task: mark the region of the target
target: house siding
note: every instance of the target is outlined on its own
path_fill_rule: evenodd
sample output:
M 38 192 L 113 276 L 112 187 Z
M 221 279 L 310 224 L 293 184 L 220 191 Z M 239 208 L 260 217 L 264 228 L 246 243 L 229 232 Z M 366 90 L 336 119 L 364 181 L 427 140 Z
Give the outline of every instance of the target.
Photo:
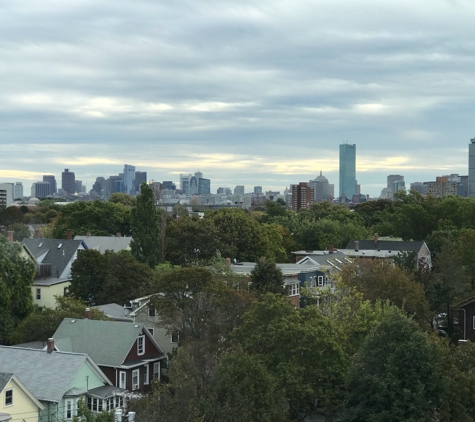
M 56 301 L 54 296 L 64 296 L 64 288 L 68 288 L 70 285 L 70 281 L 64 281 L 66 282 L 56 284 L 51 286 L 39 285 L 34 285 L 31 287 L 33 300 L 33 303 L 41 307 L 56 308 Z M 41 299 L 37 300 L 36 297 L 36 289 L 41 289 Z
M 0 394 L 0 413 L 7 413 L 11 415 L 13 421 L 38 422 L 39 409 L 35 403 L 26 395 L 15 381 L 11 379 Z M 13 391 L 13 405 L 9 406 L 5 406 L 5 395 L 6 391 L 12 389 Z

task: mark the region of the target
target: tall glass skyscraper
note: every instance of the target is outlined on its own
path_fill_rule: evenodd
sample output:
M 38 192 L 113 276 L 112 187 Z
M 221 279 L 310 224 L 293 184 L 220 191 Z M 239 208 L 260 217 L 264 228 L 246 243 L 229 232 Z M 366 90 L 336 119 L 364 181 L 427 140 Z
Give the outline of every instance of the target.
M 125 164 L 124 166 L 123 177 L 123 185 L 124 193 L 131 195 L 135 195 L 135 166 Z
M 339 171 L 339 195 L 340 199 L 344 198 L 351 201 L 353 196 L 356 192 L 356 144 L 340 144 Z
M 468 168 L 469 166 L 468 173 L 468 193 L 469 197 L 475 197 L 475 137 L 470 140 L 471 142 L 469 145 L 469 163 Z

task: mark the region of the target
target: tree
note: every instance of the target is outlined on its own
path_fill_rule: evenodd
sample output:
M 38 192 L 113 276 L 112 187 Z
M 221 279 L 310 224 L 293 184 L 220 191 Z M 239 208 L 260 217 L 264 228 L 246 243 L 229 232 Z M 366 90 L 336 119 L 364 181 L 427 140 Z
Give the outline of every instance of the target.
M 242 324 L 234 330 L 234 335 L 243 351 L 262 363 L 277 382 L 277 390 L 281 392 L 281 397 L 287 407 L 290 420 L 302 420 L 314 410 L 317 399 L 320 407 L 332 408 L 334 399 L 342 385 L 346 362 L 337 332 L 330 319 L 326 318 L 316 307 L 296 308 L 286 298 L 271 294 L 263 295 L 261 301 L 253 303 L 248 311 L 244 314 Z
M 119 203 L 125 206 L 127 206 L 132 207 L 136 205 L 136 198 L 131 196 L 131 195 L 125 193 L 115 192 L 109 196 L 108 201 L 116 204 Z
M 16 241 L 20 242 L 25 238 L 31 238 L 31 233 L 29 230 L 27 225 L 19 223 L 15 223 L 9 226 L 8 225 L 6 232 L 11 231 L 13 231 L 13 240 Z
M 11 335 L 9 339 L 10 344 L 16 344 L 37 341 L 44 341 L 51 337 L 62 322 L 64 318 L 84 318 L 85 310 L 89 305 L 85 302 L 71 297 L 61 296 L 56 298 L 56 309 L 46 308 L 41 308 L 35 307 L 33 311 L 21 321 L 15 330 Z M 94 308 L 90 308 L 91 318 L 95 320 L 105 320 L 109 319 L 102 312 Z
M 166 234 L 167 242 L 166 255 L 167 261 L 174 265 L 189 266 L 194 266 L 198 265 L 203 266 L 209 265 L 214 258 L 216 253 L 222 248 L 219 234 L 213 223 L 208 219 L 203 219 L 183 217 L 177 220 L 173 220 L 167 225 Z
M 33 308 L 33 301 L 31 293 L 31 287 L 36 273 L 36 269 L 33 263 L 22 256 L 22 247 L 15 243 L 9 242 L 2 236 L 0 236 L 0 332 L 0 342 L 5 342 L 13 331 L 17 324 L 31 312 Z
M 72 263 L 71 270 L 71 283 L 69 287 L 69 294 L 76 298 L 84 301 L 91 305 L 96 305 L 98 301 L 98 295 L 102 292 L 104 282 L 106 267 L 106 261 L 105 256 L 96 250 L 91 249 L 89 250 L 82 250 L 78 252 L 76 260 Z
M 343 420 L 354 422 L 372 421 L 376 422 L 429 421 L 436 420 L 435 413 L 441 398 L 440 387 L 442 380 L 438 365 L 437 353 L 425 334 L 421 332 L 417 324 L 403 312 L 396 307 L 392 307 L 391 311 L 386 313 L 381 321 L 370 333 L 360 350 L 355 356 L 350 367 L 347 382 L 348 395 Z
M 131 227 L 133 239 L 130 244 L 132 254 L 139 262 L 146 263 L 153 269 L 159 262 L 159 257 L 161 226 L 161 220 L 159 211 L 154 204 L 153 190 L 145 182 L 140 186 L 141 191 L 136 200 L 136 206 L 132 209 L 131 216 Z
M 414 315 L 415 319 L 426 325 L 430 318 L 430 312 L 423 285 L 414 280 L 413 275 L 405 271 L 398 266 L 394 266 L 390 260 L 378 259 L 359 259 L 350 264 L 343 266 L 341 273 L 341 279 L 340 283 L 342 287 L 353 289 L 362 294 L 363 300 L 368 300 L 373 304 L 379 300 L 384 301 L 388 300 L 393 304 L 404 310 L 409 314 Z
M 73 422 L 114 422 L 115 418 L 114 411 L 103 411 L 99 413 L 94 412 L 88 408 L 86 403 L 84 397 L 80 397 L 77 403 L 77 416 L 73 416 Z
M 259 296 L 266 293 L 271 293 L 284 294 L 284 277 L 282 271 L 277 266 L 274 261 L 262 257 L 257 262 L 250 275 L 250 291 Z

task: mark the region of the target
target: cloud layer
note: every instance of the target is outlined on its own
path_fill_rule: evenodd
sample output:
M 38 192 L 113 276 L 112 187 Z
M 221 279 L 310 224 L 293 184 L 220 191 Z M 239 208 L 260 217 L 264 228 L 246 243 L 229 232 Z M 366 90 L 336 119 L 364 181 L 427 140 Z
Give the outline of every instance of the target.
M 469 139 L 475 135 L 473 124 L 475 111 L 475 2 L 459 0 L 382 1 L 371 0 L 253 1 L 177 0 L 173 2 L 138 0 L 99 1 L 19 1 L 3 3 L 0 18 L 0 181 L 25 181 L 25 186 L 51 172 L 57 175 L 67 166 L 90 188 L 96 177 L 119 173 L 126 161 L 156 180 L 178 180 L 177 173 L 200 170 L 212 180 L 212 188 L 240 184 L 279 188 L 315 177 L 321 170 L 338 188 L 338 145 L 346 141 L 357 144 L 357 177 L 365 194 L 378 195 L 389 173 L 404 174 L 407 182 L 433 180 L 439 175 L 451 173 L 467 174 Z

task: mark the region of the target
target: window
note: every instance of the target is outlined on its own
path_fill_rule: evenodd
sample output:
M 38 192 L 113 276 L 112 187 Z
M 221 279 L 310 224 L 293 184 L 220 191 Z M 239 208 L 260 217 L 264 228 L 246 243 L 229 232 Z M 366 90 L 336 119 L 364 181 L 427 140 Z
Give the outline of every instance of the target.
M 137 390 L 139 387 L 139 369 L 132 371 L 132 390 Z
M 5 407 L 13 405 L 13 390 L 11 389 L 5 391 Z
M 291 284 L 288 286 L 289 296 L 294 296 L 299 294 L 299 287 L 298 283 L 293 283 L 295 284 Z
M 148 311 L 148 316 L 151 317 L 155 317 L 156 315 L 156 310 L 153 308 L 149 308 Z
M 179 341 L 179 332 L 175 331 L 171 333 L 171 342 L 174 343 L 178 343 Z
M 147 328 L 151 335 L 154 336 L 154 328 Z
M 41 300 L 41 290 L 42 289 L 38 288 L 36 290 L 36 298 L 37 300 Z
M 69 420 L 73 418 L 73 401 L 71 400 L 66 400 L 65 403 L 65 419 Z
M 473 316 L 473 329 L 475 329 L 475 316 Z
M 143 355 L 145 352 L 145 337 L 146 336 L 142 335 L 138 337 L 137 344 L 137 351 L 138 355 Z
M 119 388 L 126 389 L 126 372 L 120 371 L 119 374 Z
M 323 286 L 324 284 L 324 277 L 322 276 L 318 276 L 318 286 Z
M 160 364 L 159 362 L 155 362 L 153 366 L 153 377 L 159 379 L 160 377 Z
M 144 372 L 143 383 L 144 385 L 148 385 L 149 383 L 149 366 L 148 364 L 144 366 Z

